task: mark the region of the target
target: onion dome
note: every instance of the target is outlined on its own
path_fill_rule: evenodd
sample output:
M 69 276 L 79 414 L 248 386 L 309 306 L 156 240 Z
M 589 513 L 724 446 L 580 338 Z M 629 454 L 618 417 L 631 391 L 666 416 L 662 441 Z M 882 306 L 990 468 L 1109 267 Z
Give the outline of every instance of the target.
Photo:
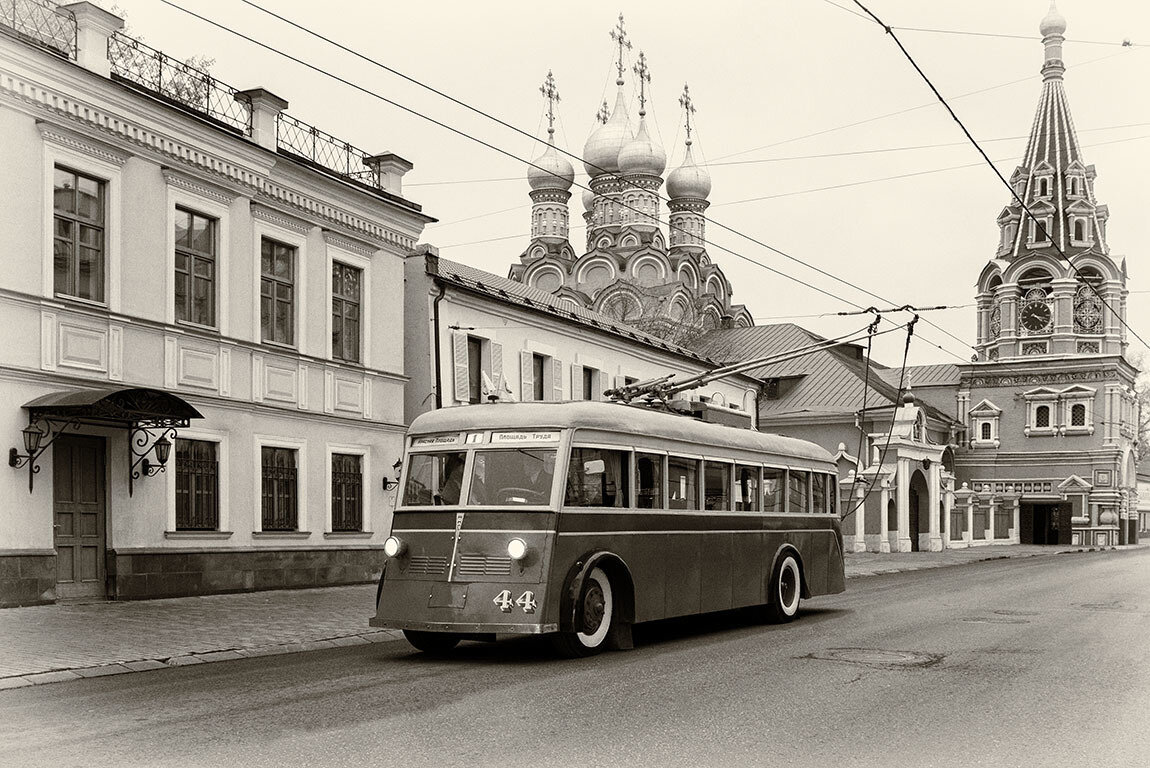
M 1040 23 L 1040 33 L 1044 37 L 1052 35 L 1062 35 L 1066 29 L 1066 19 L 1061 15 L 1056 7 L 1056 3 L 1052 0 L 1049 11 Z
M 574 170 L 572 165 L 566 158 L 559 155 L 556 149 L 552 138 L 545 151 L 539 158 L 535 159 L 527 174 L 529 185 L 532 190 L 554 189 L 566 191 L 572 186 L 574 178 Z
M 607 173 L 615 173 L 619 171 L 618 161 L 620 152 L 632 137 L 622 90 L 620 87 L 614 109 L 608 121 L 596 129 L 587 140 L 583 152 L 585 170 L 592 178 Z
M 585 188 L 582 193 L 582 203 L 585 211 L 592 211 L 595 203 L 595 194 L 590 188 Z
M 668 177 L 666 184 L 668 196 L 672 199 L 681 198 L 689 198 L 706 199 L 711 189 L 711 180 L 709 172 L 704 168 L 696 165 L 692 155 L 690 143 L 688 141 L 686 155 L 682 165 L 671 172 Z
M 666 167 L 666 154 L 663 148 L 653 141 L 647 130 L 645 119 L 641 118 L 638 131 L 634 139 L 624 146 L 618 157 L 618 164 L 620 172 L 627 174 L 642 174 L 654 176 L 661 176 Z

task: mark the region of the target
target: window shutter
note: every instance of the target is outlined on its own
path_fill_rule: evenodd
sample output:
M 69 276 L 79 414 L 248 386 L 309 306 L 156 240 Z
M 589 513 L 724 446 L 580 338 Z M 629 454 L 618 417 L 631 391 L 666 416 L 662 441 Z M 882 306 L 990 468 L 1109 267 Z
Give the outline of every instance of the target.
M 571 387 L 570 391 L 572 400 L 579 400 L 583 399 L 583 366 L 575 363 L 570 365 L 571 377 Z
M 503 379 L 502 345 L 491 340 L 490 345 L 491 375 L 492 385 L 495 391 L 492 393 L 502 399 L 504 394 L 508 390 Z
M 604 400 L 604 391 L 610 387 L 610 375 L 603 371 L 599 371 L 596 378 L 597 388 L 593 398 L 594 400 L 599 401 Z
M 553 401 L 563 401 L 563 378 L 562 374 L 563 368 L 563 364 L 560 360 L 552 358 Z
M 531 351 L 527 350 L 520 350 L 521 388 L 521 401 L 526 402 L 533 400 L 534 390 L 533 367 L 533 355 Z
M 467 334 L 463 332 L 453 331 L 454 378 L 454 397 L 456 402 L 469 402 L 469 395 L 468 344 Z
M 615 388 L 621 388 L 626 386 L 626 376 L 622 375 L 616 375 L 614 378 L 614 384 Z

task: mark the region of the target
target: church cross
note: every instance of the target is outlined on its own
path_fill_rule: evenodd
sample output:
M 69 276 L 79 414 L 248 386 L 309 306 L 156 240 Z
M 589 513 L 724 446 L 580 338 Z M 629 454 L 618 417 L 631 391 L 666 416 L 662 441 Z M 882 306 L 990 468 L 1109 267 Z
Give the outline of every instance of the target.
M 611 39 L 617 43 L 619 49 L 616 67 L 618 72 L 617 85 L 623 85 L 624 57 L 624 49 L 630 50 L 632 47 L 632 43 L 627 37 L 624 27 L 624 18 L 621 12 L 617 26 L 611 30 L 610 35 Z
M 686 142 L 688 146 L 691 144 L 691 134 L 692 130 L 691 121 L 691 117 L 696 111 L 693 101 L 689 93 L 689 86 L 684 83 L 684 89 L 679 102 L 685 113 L 686 125 Z
M 548 131 L 549 135 L 553 135 L 555 115 L 554 108 L 556 103 L 560 102 L 560 95 L 556 87 L 555 81 L 551 70 L 549 70 L 545 82 L 539 89 L 548 102 L 547 117 L 549 125 Z
M 645 85 L 651 83 L 651 76 L 650 71 L 647 65 L 644 52 L 640 51 L 638 58 L 638 62 L 634 65 L 633 70 L 638 78 L 640 90 L 639 96 L 640 110 L 640 116 L 645 115 L 645 104 L 646 100 L 645 91 Z
M 610 117 L 610 113 L 607 101 L 604 99 L 603 103 L 596 114 L 596 120 L 601 123 L 606 124 Z

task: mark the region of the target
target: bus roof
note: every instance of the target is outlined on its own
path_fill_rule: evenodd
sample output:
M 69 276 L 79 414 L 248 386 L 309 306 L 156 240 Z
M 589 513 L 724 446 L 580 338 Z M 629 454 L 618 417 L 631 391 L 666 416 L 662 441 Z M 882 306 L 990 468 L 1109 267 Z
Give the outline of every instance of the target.
M 800 439 L 698 421 L 692 418 L 646 407 L 607 402 L 571 401 L 559 402 L 497 403 L 449 407 L 420 414 L 409 426 L 409 435 L 421 435 L 464 430 L 550 428 L 582 428 L 671 439 L 711 446 L 757 451 L 829 463 L 833 461 L 832 455 L 820 446 Z

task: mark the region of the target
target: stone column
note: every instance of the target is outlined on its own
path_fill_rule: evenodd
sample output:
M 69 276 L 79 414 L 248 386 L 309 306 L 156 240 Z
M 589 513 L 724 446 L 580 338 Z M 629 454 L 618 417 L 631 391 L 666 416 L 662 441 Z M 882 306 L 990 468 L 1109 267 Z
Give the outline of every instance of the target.
M 890 501 L 890 485 L 888 477 L 881 477 L 881 479 L 877 478 L 880 484 L 880 529 L 879 552 L 891 552 L 889 536 L 888 515 L 887 509 Z
M 908 460 L 900 458 L 897 463 L 897 471 L 896 475 L 897 491 L 898 535 L 897 548 L 899 552 L 909 552 L 912 548 L 909 533 L 909 497 L 910 473 Z
M 1011 498 L 1012 512 L 1012 526 L 1010 538 L 1012 544 L 1020 544 L 1020 496 L 1016 494 Z
M 995 537 L 995 519 L 999 500 L 995 495 L 990 495 L 988 502 L 988 509 L 987 522 L 986 539 L 988 543 L 994 543 Z
M 936 552 L 943 550 L 943 544 L 939 528 L 939 513 L 941 509 L 945 513 L 940 496 L 940 477 L 941 463 L 933 462 L 931 467 L 928 471 L 928 496 L 929 500 L 928 531 L 928 551 Z M 944 527 L 948 527 L 948 521 L 943 521 Z

